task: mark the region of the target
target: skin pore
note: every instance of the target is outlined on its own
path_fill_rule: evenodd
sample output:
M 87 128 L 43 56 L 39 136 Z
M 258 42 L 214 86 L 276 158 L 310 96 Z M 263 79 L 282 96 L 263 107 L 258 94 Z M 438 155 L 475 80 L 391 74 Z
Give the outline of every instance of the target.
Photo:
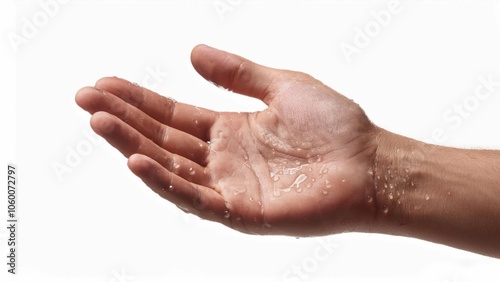
M 183 210 L 225 225 L 242 232 L 254 234 L 278 234 L 296 236 L 314 236 L 350 231 L 375 232 L 420 238 L 492 256 L 500 257 L 500 188 L 500 153 L 496 151 L 466 150 L 434 146 L 391 133 L 372 124 L 358 105 L 307 74 L 265 67 L 230 53 L 199 45 L 193 49 L 191 60 L 195 69 L 206 79 L 232 91 L 262 100 L 268 107 L 263 111 L 250 113 L 217 112 L 174 101 L 122 79 L 112 77 L 100 79 L 95 86 L 82 88 L 76 95 L 77 104 L 92 115 L 91 125 L 94 130 L 127 157 L 130 170 L 144 181 L 151 189 Z

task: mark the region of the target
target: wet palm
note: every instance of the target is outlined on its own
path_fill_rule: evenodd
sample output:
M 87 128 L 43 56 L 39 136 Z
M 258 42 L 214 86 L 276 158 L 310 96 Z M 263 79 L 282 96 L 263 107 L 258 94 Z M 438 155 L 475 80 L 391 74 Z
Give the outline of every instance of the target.
M 95 88 L 84 88 L 77 95 L 77 101 L 80 106 L 93 114 L 91 126 L 129 159 L 129 168 L 156 192 L 185 210 L 211 220 L 217 221 L 244 232 L 263 234 L 282 234 L 305 236 L 368 228 L 374 214 L 372 165 L 376 148 L 374 138 L 377 131 L 357 105 L 311 77 L 301 73 L 265 68 L 237 56 L 203 46 L 193 49 L 192 58 L 194 67 L 205 78 L 234 91 L 260 99 L 269 106 L 265 111 L 253 113 L 218 113 L 173 101 L 120 79 L 106 78 L 99 81 Z

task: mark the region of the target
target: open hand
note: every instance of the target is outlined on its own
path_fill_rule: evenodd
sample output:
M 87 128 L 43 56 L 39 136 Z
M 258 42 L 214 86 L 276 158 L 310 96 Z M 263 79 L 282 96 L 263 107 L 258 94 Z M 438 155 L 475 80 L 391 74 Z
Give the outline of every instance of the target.
M 193 49 L 191 59 L 194 67 L 204 78 L 232 91 L 262 100 L 268 107 L 263 111 L 250 113 L 217 112 L 177 102 L 119 78 L 103 78 L 93 87 L 86 87 L 77 92 L 76 101 L 81 107 L 92 114 L 91 125 L 94 130 L 127 157 L 129 168 L 153 190 L 185 211 L 193 213 L 203 218 L 219 222 L 245 233 L 305 236 L 328 234 L 337 232 L 369 229 L 374 220 L 376 209 L 373 174 L 373 165 L 377 146 L 376 139 L 379 129 L 370 122 L 358 105 L 307 74 L 264 67 L 235 55 L 201 45 Z

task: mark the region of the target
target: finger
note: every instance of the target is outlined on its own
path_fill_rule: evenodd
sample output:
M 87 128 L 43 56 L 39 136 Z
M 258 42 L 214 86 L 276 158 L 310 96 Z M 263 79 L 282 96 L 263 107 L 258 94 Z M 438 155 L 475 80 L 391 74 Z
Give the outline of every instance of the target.
M 206 79 L 213 82 L 218 85 L 235 92 L 259 99 L 268 104 L 272 101 L 277 85 L 276 80 L 279 80 L 284 71 L 271 68 L 260 65 L 239 56 L 209 47 L 205 45 L 198 45 L 193 50 L 191 54 L 191 60 L 194 67 L 198 73 Z
M 182 103 L 175 102 L 173 99 L 167 98 L 147 89 L 120 78 L 112 77 L 108 77 L 98 80 L 95 87 L 104 90 L 116 96 L 135 107 L 139 109 L 159 122 L 188 133 L 197 137 L 205 141 L 209 141 L 209 132 L 218 114 L 209 110 Z
M 209 182 L 209 177 L 204 168 L 196 163 L 189 160 L 183 157 L 169 152 L 160 147 L 152 141 L 141 134 L 133 128 L 116 117 L 105 112 L 98 112 L 92 115 L 91 122 L 91 126 L 95 132 L 104 138 L 109 143 L 123 154 L 127 158 L 133 154 L 138 153 L 148 156 L 162 165 L 169 170 L 183 178 L 198 184 L 205 184 Z
M 84 109 L 92 114 L 101 111 L 107 112 L 121 119 L 139 132 L 147 138 L 150 139 L 159 146 L 175 154 L 183 156 L 201 165 L 205 165 L 206 158 L 209 151 L 207 143 L 189 134 L 167 126 L 150 117 L 140 110 L 123 101 L 119 98 L 104 91 L 93 87 L 87 87 L 81 89 L 76 96 L 77 104 Z M 182 143 L 177 141 L 182 139 Z
M 187 212 L 193 213 L 203 218 L 221 222 L 228 219 L 223 217 L 227 209 L 224 200 L 221 195 L 214 190 L 210 188 L 194 184 L 180 177 L 166 169 L 155 161 L 143 155 L 135 154 L 128 159 L 128 166 L 133 173 L 143 180 L 145 184 L 162 197 L 177 205 L 178 207 Z

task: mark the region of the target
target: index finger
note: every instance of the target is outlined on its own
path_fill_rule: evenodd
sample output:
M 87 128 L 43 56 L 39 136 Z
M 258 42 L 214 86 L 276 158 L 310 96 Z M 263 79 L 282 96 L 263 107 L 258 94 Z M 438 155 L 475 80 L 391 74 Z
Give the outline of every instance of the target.
M 174 100 L 158 94 L 148 89 L 120 78 L 114 77 L 106 77 L 97 81 L 95 87 L 108 92 L 118 97 L 147 114 L 161 123 L 188 133 L 196 137 L 205 141 L 209 140 L 209 132 L 219 113 L 206 109 L 178 102 Z

